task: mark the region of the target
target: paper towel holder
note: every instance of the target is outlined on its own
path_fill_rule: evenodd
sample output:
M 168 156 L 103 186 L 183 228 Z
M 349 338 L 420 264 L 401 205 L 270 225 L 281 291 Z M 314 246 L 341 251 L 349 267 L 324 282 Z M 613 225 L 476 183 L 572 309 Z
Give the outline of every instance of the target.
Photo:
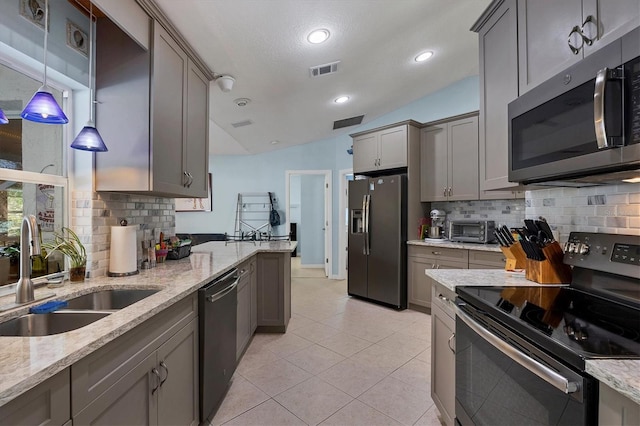
M 110 270 L 107 271 L 107 276 L 112 277 L 122 277 L 135 275 L 139 274 L 139 270 L 137 267 L 137 259 L 134 259 L 134 263 L 131 265 L 135 270 L 124 272 L 113 272 Z M 113 229 L 118 227 L 112 227 L 112 238 L 110 252 L 110 269 L 112 265 L 114 257 L 113 244 Z M 119 224 L 123 227 L 127 227 L 128 223 L 126 219 L 122 219 Z M 137 246 L 135 237 L 134 233 L 133 242 L 133 247 Z

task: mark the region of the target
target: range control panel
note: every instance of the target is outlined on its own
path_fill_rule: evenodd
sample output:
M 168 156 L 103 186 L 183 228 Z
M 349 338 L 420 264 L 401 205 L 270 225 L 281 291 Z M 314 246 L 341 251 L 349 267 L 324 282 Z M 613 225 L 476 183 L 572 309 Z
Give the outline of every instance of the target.
M 564 247 L 564 263 L 573 266 L 601 271 L 636 278 L 640 277 L 640 236 L 596 233 L 572 232 Z

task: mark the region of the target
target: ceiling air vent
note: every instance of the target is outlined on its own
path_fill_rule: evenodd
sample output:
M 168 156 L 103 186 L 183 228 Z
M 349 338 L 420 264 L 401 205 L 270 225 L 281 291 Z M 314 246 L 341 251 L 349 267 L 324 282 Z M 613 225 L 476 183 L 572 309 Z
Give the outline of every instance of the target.
M 337 72 L 340 61 L 337 61 L 332 63 L 316 66 L 310 68 L 310 77 L 318 77 L 324 75 L 331 74 Z
M 230 124 L 235 128 L 237 128 L 250 125 L 254 123 L 250 120 L 247 120 L 243 121 Z
M 334 121 L 333 127 L 333 131 L 334 130 L 355 125 L 361 124 L 363 119 L 364 115 L 359 115 L 361 116 L 357 116 L 345 119 Z

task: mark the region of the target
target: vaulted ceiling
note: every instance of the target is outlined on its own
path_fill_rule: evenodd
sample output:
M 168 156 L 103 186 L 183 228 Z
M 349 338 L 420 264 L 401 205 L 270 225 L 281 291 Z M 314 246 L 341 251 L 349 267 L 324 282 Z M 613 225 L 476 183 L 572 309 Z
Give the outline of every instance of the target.
M 333 121 L 364 114 L 364 123 L 464 78 L 478 73 L 478 39 L 469 29 L 490 2 L 485 0 L 154 0 L 216 75 L 232 75 L 236 80 L 232 90 L 225 93 L 213 82 L 210 90 L 211 152 L 215 154 L 237 154 L 258 153 L 327 138 L 353 131 L 353 127 L 333 130 Z M 311 78 L 309 67 L 340 61 L 337 72 Z M 312 44 L 307 41 L 308 33 L 319 28 L 327 29 L 331 35 L 325 43 Z M 433 58 L 419 64 L 413 59 L 423 51 L 434 51 Z M 338 105 L 334 100 L 341 95 L 349 96 L 349 101 Z M 238 106 L 235 99 L 250 98 L 247 106 Z M 233 127 L 248 120 L 252 124 Z

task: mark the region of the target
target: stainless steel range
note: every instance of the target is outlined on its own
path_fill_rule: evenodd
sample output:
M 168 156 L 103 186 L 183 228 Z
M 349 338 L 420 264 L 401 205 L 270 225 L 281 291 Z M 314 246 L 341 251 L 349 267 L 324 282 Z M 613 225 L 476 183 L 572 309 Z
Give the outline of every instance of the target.
M 562 424 L 598 424 L 598 381 L 585 372 L 585 359 L 640 358 L 640 236 L 582 233 L 572 233 L 565 247 L 564 263 L 574 266 L 572 283 L 567 287 L 552 286 L 510 287 L 458 287 L 456 327 L 456 418 L 460 425 Z

